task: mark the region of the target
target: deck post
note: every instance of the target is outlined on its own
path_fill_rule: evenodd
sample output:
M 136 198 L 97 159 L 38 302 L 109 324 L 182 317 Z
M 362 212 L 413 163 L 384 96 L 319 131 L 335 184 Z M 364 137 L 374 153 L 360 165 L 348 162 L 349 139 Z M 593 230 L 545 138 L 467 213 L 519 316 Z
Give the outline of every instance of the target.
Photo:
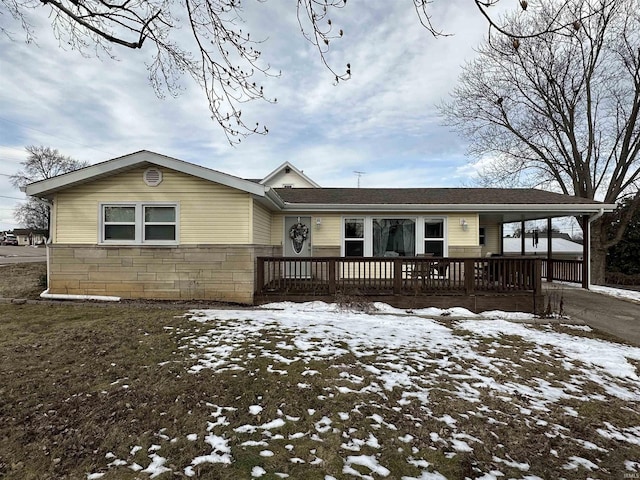
M 534 295 L 539 295 L 542 291 L 542 258 L 535 258 L 533 266 L 533 285 Z M 546 266 L 549 268 L 549 265 Z
M 468 295 L 473 293 L 475 289 L 475 263 L 474 259 L 470 258 L 464 258 L 464 281 L 465 293 Z
M 550 216 L 547 220 L 547 267 L 546 278 L 547 282 L 551 282 L 554 280 L 553 269 L 554 271 L 553 251 L 552 242 L 553 244 L 552 223 L 552 219 Z
M 330 258 L 328 262 L 328 276 L 329 294 L 334 295 L 336 292 L 336 268 L 337 258 Z
M 256 280 L 255 289 L 258 294 L 263 293 L 264 281 L 264 265 L 265 259 L 262 257 L 257 257 L 256 260 L 257 263 L 256 268 Z
M 589 289 L 590 285 L 590 229 L 589 216 L 584 214 L 581 218 L 581 222 L 583 230 L 583 253 L 582 276 L 582 288 Z
M 393 287 L 393 293 L 397 295 L 401 293 L 402 287 L 402 259 L 399 257 L 393 259 L 394 270 Z

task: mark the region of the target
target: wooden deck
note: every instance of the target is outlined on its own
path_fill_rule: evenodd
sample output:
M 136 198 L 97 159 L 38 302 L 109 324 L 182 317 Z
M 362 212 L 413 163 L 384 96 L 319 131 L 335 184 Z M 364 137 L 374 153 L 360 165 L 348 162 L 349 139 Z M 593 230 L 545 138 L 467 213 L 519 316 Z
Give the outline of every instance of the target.
M 470 258 L 398 257 L 393 258 L 315 257 L 302 258 L 280 257 L 258 257 L 257 265 L 256 303 L 279 300 L 290 300 L 335 299 L 335 295 L 367 297 L 372 300 L 383 301 L 402 308 L 462 306 L 474 311 L 493 309 L 514 310 L 537 312 L 543 309 L 544 300 L 541 284 L 543 268 L 542 259 L 528 257 Z

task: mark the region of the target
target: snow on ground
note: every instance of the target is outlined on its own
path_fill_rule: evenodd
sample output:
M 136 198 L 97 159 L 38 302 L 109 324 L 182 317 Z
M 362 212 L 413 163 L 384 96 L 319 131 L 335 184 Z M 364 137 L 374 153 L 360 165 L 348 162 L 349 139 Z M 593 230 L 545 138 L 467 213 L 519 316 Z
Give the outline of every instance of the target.
M 636 291 L 603 286 L 595 285 L 591 285 L 590 290 L 603 294 L 619 298 L 628 299 L 640 302 L 640 291 Z
M 591 284 L 589 288 L 590 291 L 596 292 L 604 295 L 640 302 L 640 291 L 628 289 L 611 287 Z M 581 288 L 579 284 L 570 282 L 554 281 L 552 285 L 565 285 L 574 288 Z
M 437 422 L 443 428 L 426 434 L 432 443 L 453 456 L 484 448 L 482 440 L 460 430 L 458 420 L 450 415 L 435 415 L 431 399 L 435 392 L 444 389 L 449 396 L 474 406 L 467 414 L 483 420 L 488 426 L 504 424 L 505 413 L 486 406 L 487 395 L 508 403 L 517 398 L 519 411 L 535 428 L 546 429 L 548 438 L 560 437 L 576 446 L 572 452 L 607 452 L 602 443 L 612 440 L 640 446 L 640 427 L 620 428 L 604 421 L 598 428 L 599 438 L 572 438 L 563 426 L 546 421 L 545 413 L 558 408 L 568 417 L 577 417 L 575 408 L 557 405 L 565 401 L 584 402 L 609 398 L 640 402 L 640 380 L 633 362 L 640 362 L 640 348 L 555 331 L 551 326 L 536 326 L 504 320 L 528 318 L 522 315 L 494 312 L 477 315 L 462 309 L 405 311 L 377 303 L 378 314 L 345 311 L 332 304 L 313 302 L 299 304 L 283 302 L 256 309 L 191 311 L 191 319 L 211 328 L 185 340 L 194 348 L 193 363 L 188 370 L 193 374 L 215 374 L 227 371 L 245 372 L 248 359 L 257 355 L 270 362 L 268 370 L 259 374 L 286 376 L 292 366 L 305 369 L 302 375 L 310 379 L 323 374 L 304 365 L 316 360 L 334 361 L 345 355 L 353 355 L 354 364 L 341 366 L 340 379 L 320 400 L 340 395 L 354 395 L 353 410 L 320 414 L 309 408 L 313 429 L 288 435 L 286 448 L 291 463 L 322 467 L 323 459 L 313 454 L 300 458 L 295 443 L 302 438 L 322 442 L 325 436 L 342 432 L 343 474 L 349 478 L 392 478 L 391 465 L 384 465 L 375 453 L 384 447 L 376 434 L 337 428 L 336 424 L 344 425 L 364 407 L 357 400 L 358 396 L 373 395 L 383 404 L 389 401 L 391 392 L 400 392 L 398 400 L 368 417 L 373 431 L 393 432 L 393 438 L 406 445 L 406 463 L 422 470 L 421 476 L 403 479 L 445 479 L 409 445 L 416 439 L 387 419 L 389 407 L 399 412 L 417 405 L 422 415 Z M 260 418 L 264 405 L 253 404 L 247 411 L 257 421 L 244 425 L 230 425 L 223 412 L 235 410 L 235 405 L 216 406 L 207 428 L 209 435 L 202 439 L 193 433 L 183 432 L 189 441 L 205 441 L 208 453 L 181 467 L 183 476 L 195 476 L 195 467 L 204 463 L 233 463 L 231 439 L 241 448 L 258 447 L 265 461 L 275 454 L 271 441 L 285 439 L 279 432 L 301 420 L 281 408 L 275 418 Z M 492 468 L 476 478 L 502 478 L 501 466 L 521 470 L 523 478 L 539 478 L 526 462 L 516 462 L 505 452 L 494 453 Z M 564 459 L 564 469 L 597 472 L 599 465 L 576 454 Z M 159 448 L 149 452 L 150 464 L 143 470 L 153 477 L 166 471 L 168 460 L 160 455 Z M 267 471 L 261 462 L 251 469 L 253 479 L 268 475 L 287 478 L 284 472 Z M 628 458 L 619 470 L 640 472 L 639 458 Z M 567 372 L 566 378 L 558 378 L 546 368 L 559 365 Z M 280 340 L 274 344 L 262 340 L 270 333 L 277 333 Z M 254 350 L 243 358 L 239 351 L 253 345 Z M 298 382 L 301 396 L 310 385 Z M 430 316 L 446 318 L 449 323 L 440 322 Z M 579 334 L 589 329 L 572 327 Z M 518 343 L 509 343 L 509 338 L 518 338 Z

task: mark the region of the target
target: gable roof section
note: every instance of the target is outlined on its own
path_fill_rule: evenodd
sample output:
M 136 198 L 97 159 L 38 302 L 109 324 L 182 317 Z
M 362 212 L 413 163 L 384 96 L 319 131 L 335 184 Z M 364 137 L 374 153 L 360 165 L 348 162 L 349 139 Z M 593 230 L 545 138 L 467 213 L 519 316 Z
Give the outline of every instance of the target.
M 315 182 L 292 164 L 290 162 L 286 161 L 270 173 L 263 179 L 258 183 L 265 185 L 282 171 L 286 168 L 290 168 L 294 172 L 316 188 L 320 188 L 320 185 Z
M 133 153 L 96 164 L 68 173 L 27 185 L 25 191 L 27 195 L 45 197 L 58 191 L 102 178 L 145 165 L 155 165 L 167 168 L 243 191 L 263 197 L 265 193 L 265 188 L 253 182 L 221 172 L 146 150 Z

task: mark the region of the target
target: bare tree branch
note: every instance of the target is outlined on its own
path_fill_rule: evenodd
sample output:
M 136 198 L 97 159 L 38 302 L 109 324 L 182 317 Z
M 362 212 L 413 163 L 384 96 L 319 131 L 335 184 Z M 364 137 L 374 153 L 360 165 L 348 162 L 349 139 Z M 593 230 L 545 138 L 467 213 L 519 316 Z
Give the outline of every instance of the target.
M 151 84 L 159 98 L 167 94 L 175 96 L 181 93 L 183 76 L 191 77 L 205 92 L 213 120 L 220 125 L 231 145 L 237 143 L 248 135 L 268 133 L 266 126 L 251 123 L 242 116 L 242 104 L 259 99 L 275 103 L 276 99 L 268 96 L 260 82 L 269 76 L 280 75 L 270 71 L 269 64 L 262 61 L 262 41 L 256 40 L 244 28 L 242 0 L 186 0 L 179 2 L 168 0 L 0 0 L 0 16 L 8 13 L 26 34 L 27 40 L 34 41 L 33 27 L 29 21 L 29 14 L 36 9 L 48 9 L 53 31 L 61 46 L 77 50 L 83 55 L 106 55 L 114 59 L 114 49 L 138 50 L 148 47 L 152 54 L 151 61 L 146 64 Z M 296 11 L 299 27 L 304 38 L 316 47 L 321 62 L 333 76 L 336 84 L 351 77 L 351 63 L 337 69 L 328 59 L 330 47 L 345 34 L 333 18 L 346 9 L 347 0 L 296 0 Z M 498 32 L 498 40 L 506 35 L 510 37 L 506 45 L 511 48 L 512 43 L 552 32 L 570 33 L 579 27 L 581 21 L 596 14 L 590 10 L 568 20 L 565 15 L 573 3 L 567 0 L 557 3 L 546 23 L 537 22 L 524 32 L 513 28 L 492 12 L 502 0 L 474 0 L 474 4 L 489 25 L 489 33 Z M 422 26 L 435 37 L 448 36 L 432 22 L 431 11 L 447 0 L 412 0 L 414 9 Z M 183 24 L 187 24 L 195 49 L 178 41 L 176 33 Z M 520 7 L 528 18 L 539 2 L 519 1 Z M 0 33 L 12 35 L 0 25 Z M 265 4 L 267 0 L 258 0 L 256 4 Z M 604 5 L 616 0 L 602 0 Z
M 477 59 L 465 66 L 451 102 L 441 107 L 448 122 L 471 140 L 471 153 L 483 157 L 500 156 L 507 159 L 510 170 L 499 172 L 490 168 L 479 177 L 485 182 L 504 182 L 505 176 L 529 184 L 546 184 L 553 189 L 582 197 L 614 203 L 624 196 L 636 194 L 640 177 L 640 35 L 637 30 L 640 3 L 636 0 L 573 0 L 562 3 L 566 7 L 558 16 L 554 0 L 537 1 L 536 13 L 525 20 L 520 16 L 507 16 L 508 31 L 525 33 L 547 28 L 551 22 L 567 25 L 580 17 L 580 28 L 570 33 L 550 30 L 547 34 L 527 39 L 516 47 L 507 36 L 482 44 Z M 621 230 L 607 240 L 604 219 L 593 229 L 594 243 L 600 250 L 600 262 L 607 247 L 621 238 L 627 223 L 625 219 L 633 216 L 638 201 L 632 202 L 629 214 L 616 224 Z

